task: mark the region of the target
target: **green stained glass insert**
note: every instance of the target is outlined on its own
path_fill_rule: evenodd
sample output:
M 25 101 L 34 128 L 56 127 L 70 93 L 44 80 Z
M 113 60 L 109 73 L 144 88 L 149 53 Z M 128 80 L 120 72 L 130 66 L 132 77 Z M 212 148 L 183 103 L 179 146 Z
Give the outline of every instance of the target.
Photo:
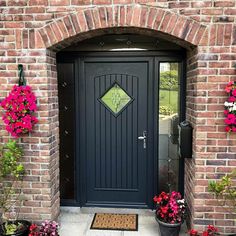
M 116 83 L 100 98 L 100 99 L 103 104 L 116 116 L 123 110 L 128 106 L 133 99 Z

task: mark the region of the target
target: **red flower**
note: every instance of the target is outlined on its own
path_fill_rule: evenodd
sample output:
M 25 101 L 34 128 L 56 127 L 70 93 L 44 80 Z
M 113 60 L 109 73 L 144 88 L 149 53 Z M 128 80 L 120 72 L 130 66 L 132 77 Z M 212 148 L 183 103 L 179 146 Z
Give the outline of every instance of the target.
M 198 236 L 198 231 L 194 229 L 192 229 L 188 232 L 190 236 Z
M 202 236 L 210 236 L 210 234 L 206 231 L 205 230 L 202 234 Z
M 36 224 L 32 224 L 29 229 L 31 230 L 29 231 L 32 231 L 36 229 L 37 229 L 38 226 Z
M 165 207 L 161 207 L 161 210 L 163 214 L 166 214 L 168 211 L 168 207 L 166 205 Z
M 156 204 L 157 203 L 159 198 L 156 196 L 154 196 L 153 200 Z
M 157 202 L 157 207 L 156 214 L 158 218 L 164 222 L 169 223 L 177 223 L 182 222 L 183 219 L 185 214 L 185 203 L 183 199 L 181 199 L 181 197 L 180 193 L 174 191 L 170 193 L 160 192 L 162 193 L 157 196 L 156 195 L 153 199 L 156 204 Z
M 207 227 L 208 232 L 217 232 L 219 230 L 217 228 L 212 225 L 208 225 L 208 229 Z

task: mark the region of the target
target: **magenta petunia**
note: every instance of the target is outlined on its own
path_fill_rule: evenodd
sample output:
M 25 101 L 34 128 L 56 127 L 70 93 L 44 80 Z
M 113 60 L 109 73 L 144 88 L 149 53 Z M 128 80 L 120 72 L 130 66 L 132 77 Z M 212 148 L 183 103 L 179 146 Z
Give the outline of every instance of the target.
M 229 102 L 235 102 L 236 101 L 236 97 L 232 96 L 231 95 L 228 99 Z
M 38 121 L 36 117 L 32 114 L 37 110 L 36 99 L 36 98 L 32 91 L 30 86 L 17 86 L 15 85 L 10 93 L 0 104 L 3 108 L 5 111 L 5 113 L 2 118 L 4 122 L 6 125 L 6 130 L 11 133 L 12 136 L 17 138 L 22 134 L 23 134 L 27 133 L 31 131 L 33 127 Z
M 227 101 L 225 103 L 225 108 L 224 113 L 226 117 L 225 120 L 224 119 L 226 125 L 227 125 L 225 129 L 226 132 L 236 132 L 236 108 L 235 110 L 236 104 L 236 81 L 230 81 L 227 85 L 225 89 L 226 92 L 229 93 L 229 97 Z
M 236 97 L 236 89 L 235 89 L 233 90 L 232 91 L 232 95 Z

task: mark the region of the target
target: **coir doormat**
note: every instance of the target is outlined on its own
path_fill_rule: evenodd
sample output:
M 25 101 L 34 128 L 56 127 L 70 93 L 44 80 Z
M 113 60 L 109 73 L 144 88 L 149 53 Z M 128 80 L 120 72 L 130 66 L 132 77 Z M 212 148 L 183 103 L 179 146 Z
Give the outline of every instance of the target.
M 103 230 L 112 230 L 131 231 L 138 231 L 138 215 L 136 214 L 119 214 L 101 213 L 96 213 L 93 219 L 90 229 Z

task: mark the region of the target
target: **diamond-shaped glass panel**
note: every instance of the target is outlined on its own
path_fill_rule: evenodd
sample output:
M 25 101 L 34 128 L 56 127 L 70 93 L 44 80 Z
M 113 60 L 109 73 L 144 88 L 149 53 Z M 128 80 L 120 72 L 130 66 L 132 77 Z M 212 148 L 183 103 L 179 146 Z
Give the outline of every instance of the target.
M 100 99 L 101 102 L 116 116 L 123 110 L 131 103 L 133 99 L 116 83 L 109 89 L 105 93 Z

